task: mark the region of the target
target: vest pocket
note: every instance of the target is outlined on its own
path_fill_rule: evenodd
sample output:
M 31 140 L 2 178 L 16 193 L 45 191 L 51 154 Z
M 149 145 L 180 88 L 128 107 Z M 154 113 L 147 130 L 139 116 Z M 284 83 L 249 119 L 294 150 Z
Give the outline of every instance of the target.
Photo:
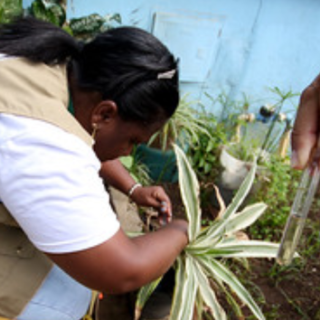
M 36 249 L 21 229 L 19 228 L 3 225 L 0 224 L 0 255 L 6 256 L 10 256 L 24 259 L 31 258 L 34 256 Z

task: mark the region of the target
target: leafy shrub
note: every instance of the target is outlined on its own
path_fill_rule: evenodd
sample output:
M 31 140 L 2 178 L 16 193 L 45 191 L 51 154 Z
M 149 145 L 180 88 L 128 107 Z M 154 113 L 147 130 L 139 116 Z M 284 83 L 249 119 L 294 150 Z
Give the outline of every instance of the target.
M 67 0 L 34 0 L 28 8 L 23 9 L 22 4 L 22 0 L 0 0 L 0 23 L 9 23 L 15 18 L 24 15 L 31 16 L 54 24 L 62 28 L 76 38 L 84 41 L 92 39 L 93 37 L 102 32 L 112 28 L 116 25 L 121 24 L 121 17 L 118 13 L 106 15 L 104 17 L 96 13 L 77 18 L 74 18 L 69 21 L 66 20 L 66 14 Z
M 275 155 L 271 155 L 269 162 L 264 164 L 266 168 L 265 173 L 260 175 L 258 179 L 259 186 L 258 191 L 250 196 L 249 203 L 264 201 L 268 206 L 267 212 L 255 225 L 250 227 L 249 232 L 252 237 L 256 239 L 266 239 L 275 241 L 279 241 L 281 237 L 283 229 L 290 211 L 291 205 L 295 196 L 299 182 L 300 172 L 292 169 L 288 163 L 288 158 L 284 160 Z
M 195 171 L 199 179 L 204 182 L 210 181 L 211 182 L 216 180 L 220 171 L 219 155 L 220 151 L 220 146 L 226 143 L 227 139 L 227 136 L 224 124 L 223 122 L 218 122 L 217 118 L 211 113 L 209 113 L 204 111 L 198 115 L 202 122 L 205 132 L 199 132 L 197 139 L 194 139 L 188 150 L 188 156 L 190 160 L 191 164 Z
M 257 319 L 265 319 L 260 309 L 248 291 L 240 282 L 236 275 L 230 271 L 225 262 L 229 258 L 244 258 L 253 257 L 257 258 L 270 257 L 275 257 L 279 246 L 273 243 L 239 238 L 238 231 L 246 228 L 256 221 L 264 211 L 267 206 L 263 203 L 258 203 L 248 206 L 240 212 L 236 212 L 250 191 L 255 175 L 256 165 L 254 165 L 229 206 L 226 208 L 222 205 L 222 210 L 211 226 L 205 228 L 201 228 L 201 212 L 199 200 L 199 185 L 196 175 L 183 151 L 175 145 L 179 174 L 179 183 L 181 195 L 189 222 L 189 244 L 179 256 L 176 262 L 176 278 L 174 294 L 170 317 L 173 320 L 191 320 L 195 311 L 200 319 L 204 312 L 210 319 L 227 319 L 226 313 L 219 302 L 218 294 L 225 294 L 239 317 L 243 317 L 238 301 L 242 301 L 250 309 Z M 137 303 L 138 311 L 142 308 L 143 304 L 156 285 L 152 283 L 143 288 L 139 295 L 139 299 Z

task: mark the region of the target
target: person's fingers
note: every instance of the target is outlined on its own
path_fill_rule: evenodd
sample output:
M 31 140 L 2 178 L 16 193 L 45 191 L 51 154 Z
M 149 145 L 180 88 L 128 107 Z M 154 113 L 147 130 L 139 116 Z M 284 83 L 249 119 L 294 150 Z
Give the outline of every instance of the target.
M 161 202 L 166 202 L 169 206 L 171 203 L 170 199 L 166 193 L 163 189 L 164 188 L 158 187 L 157 188 L 154 193 L 154 196 L 161 205 Z
M 319 76 L 311 85 L 304 90 L 301 96 L 299 107 L 292 132 L 292 152 L 291 163 L 293 168 L 302 169 L 307 165 L 311 152 L 317 141 L 319 134 L 320 109 L 319 102 L 319 88 L 318 84 L 320 80 Z
M 169 203 L 165 201 L 162 201 L 161 204 L 160 213 L 165 216 L 166 222 L 171 222 L 172 218 L 172 214 L 171 205 L 170 201 Z
M 161 216 L 166 219 L 166 222 L 170 222 L 172 218 L 172 205 L 170 199 L 163 189 L 159 187 L 154 193 L 154 197 L 157 199 L 159 206 L 159 211 Z
M 172 204 L 170 199 L 163 188 L 158 186 L 147 187 L 139 188 L 134 192 L 131 198 L 139 205 L 152 207 L 158 211 L 159 213 L 160 224 L 162 225 L 167 223 L 172 220 Z

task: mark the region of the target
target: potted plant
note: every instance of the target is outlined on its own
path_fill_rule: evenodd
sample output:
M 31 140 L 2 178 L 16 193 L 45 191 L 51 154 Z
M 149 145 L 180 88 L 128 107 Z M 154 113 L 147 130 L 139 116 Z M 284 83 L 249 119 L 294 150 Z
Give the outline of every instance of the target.
M 198 139 L 198 133 L 200 132 L 205 133 L 204 120 L 199 117 L 199 113 L 193 106 L 196 102 L 188 100 L 188 96 L 186 95 L 182 97 L 177 109 L 174 114 L 166 123 L 161 130 L 153 135 L 147 145 L 143 144 L 138 146 L 136 154 L 137 159 L 143 163 L 148 167 L 150 177 L 155 181 L 178 182 L 178 177 L 175 154 L 172 148 L 172 143 L 177 143 L 185 150 L 188 148 L 189 144 Z
M 229 270 L 225 263 L 226 259 L 235 258 L 275 258 L 278 250 L 278 244 L 263 241 L 249 240 L 249 238 L 239 237 L 239 231 L 248 227 L 260 217 L 266 208 L 265 203 L 258 203 L 245 207 L 240 213 L 238 210 L 248 194 L 254 180 L 257 165 L 254 164 L 229 206 L 225 208 L 220 196 L 221 209 L 217 217 L 210 226 L 202 228 L 201 223 L 201 212 L 199 200 L 199 184 L 195 174 L 183 151 L 177 146 L 174 147 L 177 157 L 179 176 L 179 182 L 181 194 L 189 224 L 189 244 L 176 260 L 176 277 L 174 294 L 170 316 L 170 320 L 192 320 L 195 313 L 199 320 L 205 312 L 210 319 L 227 319 L 226 313 L 217 298 L 217 292 L 225 294 L 233 306 L 238 317 L 243 318 L 238 300 L 248 307 L 257 319 L 265 319 L 264 315 L 246 288 L 241 284 L 236 275 Z M 136 308 L 136 319 L 139 319 L 140 310 L 147 299 L 156 286 L 159 280 L 143 288 L 139 293 Z
M 279 153 L 283 156 L 286 152 L 288 145 L 290 126 L 291 121 L 286 114 L 282 113 L 281 111 L 286 101 L 296 96 L 292 91 L 283 92 L 278 88 L 269 89 L 277 96 L 277 102 L 272 105 L 263 105 L 257 115 L 245 113 L 240 115 L 236 127 L 236 132 L 229 144 L 223 145 L 220 159 L 221 165 L 225 168 L 221 175 L 221 186 L 229 190 L 236 190 L 241 184 L 251 167 L 254 158 L 258 158 L 258 173 L 266 173 L 264 163 L 268 162 L 271 153 Z M 277 147 L 280 141 L 281 147 Z

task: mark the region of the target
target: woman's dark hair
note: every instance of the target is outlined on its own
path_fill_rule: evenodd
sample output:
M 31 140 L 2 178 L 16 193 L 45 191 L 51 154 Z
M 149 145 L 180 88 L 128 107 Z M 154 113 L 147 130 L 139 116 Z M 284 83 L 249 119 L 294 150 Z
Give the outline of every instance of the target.
M 178 68 L 177 61 L 165 46 L 150 33 L 135 27 L 122 27 L 113 29 L 100 34 L 90 42 L 85 44 L 79 42 L 60 28 L 49 23 L 32 18 L 21 18 L 12 23 L 0 26 L 0 52 L 9 55 L 26 58 L 34 62 L 41 62 L 51 65 L 55 64 L 68 63 L 71 71 L 76 78 L 78 86 L 83 89 L 100 92 L 105 100 L 112 100 L 118 105 L 120 117 L 124 120 L 151 123 L 168 118 L 174 113 L 179 101 L 178 74 Z M 173 72 L 165 77 L 168 71 Z

